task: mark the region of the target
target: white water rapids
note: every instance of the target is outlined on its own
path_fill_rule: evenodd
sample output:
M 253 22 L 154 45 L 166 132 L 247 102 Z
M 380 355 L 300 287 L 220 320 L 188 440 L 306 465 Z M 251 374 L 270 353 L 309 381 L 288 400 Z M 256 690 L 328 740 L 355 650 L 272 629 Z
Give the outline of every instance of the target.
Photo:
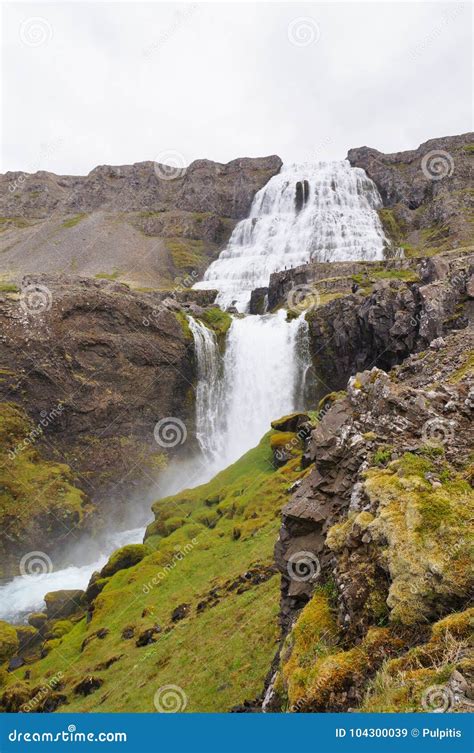
M 373 260 L 382 258 L 386 241 L 380 220 L 376 211 L 383 205 L 377 187 L 361 168 L 352 168 L 348 161 L 285 165 L 255 196 L 249 217 L 238 223 L 233 232 L 227 247 L 209 267 L 203 281 L 193 286 L 199 289 L 218 289 L 217 303 L 224 309 L 233 304 L 240 311 L 245 311 L 253 288 L 268 286 L 271 273 L 313 261 Z M 297 201 L 297 183 L 306 185 L 304 198 L 299 207 Z
M 284 166 L 256 195 L 248 218 L 238 223 L 226 248 L 208 270 L 198 288 L 214 288 L 219 291 L 218 302 L 223 309 L 234 303 L 241 312 L 246 310 L 252 289 L 267 285 L 271 273 L 313 260 L 328 261 L 383 258 L 385 239 L 376 209 L 381 206 L 381 199 L 375 186 L 364 171 L 342 162 Z M 189 322 L 194 341 L 198 372 L 196 395 L 196 434 L 201 452 L 194 465 L 174 467 L 174 476 L 159 485 L 163 496 L 205 482 L 257 444 L 274 419 L 304 406 L 305 379 L 310 363 L 307 341 L 307 324 L 303 316 L 287 323 L 284 310 L 272 315 L 234 317 L 226 338 L 225 353 L 221 353 L 214 333 L 201 322 L 190 317 Z M 74 565 L 34 578 L 17 577 L 0 588 L 0 619 L 19 622 L 27 613 L 44 609 L 43 597 L 46 592 L 59 589 L 85 588 L 93 571 L 101 569 L 111 552 L 127 543 L 139 542 L 143 539 L 144 527 L 112 535 L 96 546 L 90 562 L 79 566 Z

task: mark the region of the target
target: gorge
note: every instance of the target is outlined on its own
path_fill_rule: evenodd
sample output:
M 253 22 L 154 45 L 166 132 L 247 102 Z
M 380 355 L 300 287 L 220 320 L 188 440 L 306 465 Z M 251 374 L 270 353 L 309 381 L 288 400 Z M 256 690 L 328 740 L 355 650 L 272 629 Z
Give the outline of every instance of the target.
M 449 224 L 450 205 L 441 182 L 422 196 L 418 207 L 410 210 L 402 171 L 388 155 L 383 178 L 366 160 L 366 153 L 354 155 L 368 170 L 347 161 L 278 167 L 277 157 L 261 161 L 276 172 L 256 191 L 247 216 L 239 216 L 227 242 L 199 282 L 162 291 L 130 291 L 117 280 L 83 281 L 71 287 L 47 277 L 30 282 L 52 287 L 54 307 L 39 320 L 14 318 L 14 293 L 1 310 L 10 369 L 16 374 L 2 388 L 34 416 L 32 393 L 22 392 L 23 343 L 41 367 L 35 374 L 52 398 L 55 383 L 71 385 L 81 372 L 81 404 L 66 395 L 66 414 L 84 441 L 90 403 L 104 412 L 95 432 L 106 443 L 116 438 L 105 429 L 134 403 L 136 387 L 149 373 L 153 410 L 147 396 L 139 402 L 140 440 L 153 434 L 153 421 L 174 415 L 195 439 L 186 455 L 179 444 L 170 448 L 165 472 L 162 447 L 137 491 L 146 501 L 123 513 L 120 527 L 105 506 L 104 552 L 88 565 L 55 570 L 33 584 L 19 575 L 1 588 L 4 620 L 17 621 L 41 609 L 43 593 L 62 588 L 63 600 L 48 599 L 46 614 L 18 627 L 18 643 L 5 659 L 19 655 L 32 669 L 11 667 L 2 700 L 5 710 L 18 710 L 34 693 L 35 685 L 61 667 L 61 652 L 66 650 L 71 661 L 59 688 L 49 694 L 45 710 L 152 709 L 154 688 L 168 681 L 185 687 L 191 710 L 260 710 L 266 694 L 266 710 L 342 710 L 383 703 L 369 684 L 385 659 L 408 658 L 414 646 L 434 644 L 444 618 L 455 638 L 464 641 L 468 581 L 463 551 L 453 551 L 447 563 L 434 547 L 434 530 L 447 550 L 464 532 L 466 505 L 473 503 L 468 448 L 469 415 L 472 408 L 472 247 L 459 216 L 468 196 L 463 172 L 472 138 L 467 134 L 442 143 L 455 156 L 456 222 Z M 412 510 L 399 530 L 389 526 L 384 511 L 403 487 Z M 138 665 L 145 675 L 146 693 L 135 699 L 115 686 Z M 66 315 L 73 330 L 74 351 L 51 351 L 51 340 Z M 70 444 L 69 458 L 80 482 L 93 468 L 83 445 Z M 430 231 L 435 250 L 427 254 L 423 224 L 432 211 L 447 215 L 443 233 Z M 57 457 L 57 443 L 71 431 L 61 418 L 48 436 L 50 461 Z M 321 577 L 292 577 L 292 564 L 301 552 Z M 119 373 L 121 384 L 108 377 L 119 402 L 101 390 L 100 373 Z M 431 452 L 429 420 L 450 440 Z M 320 645 L 316 679 L 305 674 L 307 655 Z M 218 624 L 229 642 L 220 660 L 212 638 Z M 97 679 L 96 689 L 86 695 L 76 690 L 86 675 Z M 194 652 L 202 666 L 191 679 L 186 672 Z M 254 290 L 261 289 L 259 313 L 250 313 Z M 420 704 L 422 690 L 406 699 L 407 709 Z M 154 520 L 145 528 L 147 503 L 153 501 Z M 407 162 L 419 164 L 427 150 L 424 145 Z M 403 569 L 416 581 L 416 594 L 410 593 Z M 468 665 L 455 669 L 469 683 Z M 83 488 L 98 505 L 94 489 Z M 460 706 L 471 696 L 463 688 Z M 125 434 L 134 416 L 122 422 Z M 175 478 L 167 490 L 165 475 Z

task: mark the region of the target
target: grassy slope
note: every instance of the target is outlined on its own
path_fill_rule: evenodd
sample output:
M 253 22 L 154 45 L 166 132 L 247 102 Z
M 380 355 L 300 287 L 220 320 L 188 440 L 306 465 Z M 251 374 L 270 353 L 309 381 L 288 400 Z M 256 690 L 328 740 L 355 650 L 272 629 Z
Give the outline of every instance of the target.
M 146 543 L 151 551 L 138 565 L 113 575 L 96 601 L 93 618 L 88 625 L 83 618 L 45 658 L 30 665 L 31 677 L 27 685 L 32 690 L 58 672 L 63 672 L 61 694 L 67 695 L 67 704 L 60 706 L 59 711 L 154 711 L 153 695 L 162 685 L 173 684 L 182 688 L 188 699 L 187 711 L 224 711 L 260 693 L 277 646 L 278 632 L 279 576 L 273 574 L 258 585 L 247 582 L 244 576 L 248 569 L 269 567 L 272 563 L 274 545 L 280 524 L 279 513 L 287 498 L 287 488 L 302 474 L 299 457 L 280 470 L 274 470 L 268 434 L 259 445 L 207 484 L 155 503 L 156 522 L 150 526 Z M 103 685 L 87 697 L 75 694 L 74 686 L 90 674 L 103 680 Z M 155 625 L 162 627 L 155 644 L 136 647 L 136 636 Z M 172 611 L 182 603 L 189 604 L 189 615 L 175 624 L 171 619 Z M 95 638 L 81 651 L 82 641 L 101 628 L 110 630 L 104 639 Z M 196 608 L 215 589 L 216 603 L 197 613 Z M 126 626 L 134 626 L 134 638 L 123 639 L 122 632 Z M 108 669 L 96 670 L 97 666 L 113 657 L 119 657 Z M 16 679 L 22 680 L 25 671 L 19 670 Z M 229 586 L 239 578 L 238 588 Z M 188 552 L 177 560 L 176 553 Z

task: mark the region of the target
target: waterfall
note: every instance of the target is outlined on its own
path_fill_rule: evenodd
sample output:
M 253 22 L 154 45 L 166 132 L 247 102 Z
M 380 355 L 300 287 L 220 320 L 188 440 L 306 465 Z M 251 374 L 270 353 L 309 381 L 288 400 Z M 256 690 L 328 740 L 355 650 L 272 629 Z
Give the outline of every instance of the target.
M 193 334 L 198 365 L 198 383 L 196 391 L 196 434 L 206 466 L 206 471 L 200 481 L 207 480 L 236 460 L 257 443 L 269 429 L 272 420 L 303 406 L 304 380 L 310 363 L 307 345 L 307 324 L 303 316 L 287 323 L 286 312 L 281 311 L 274 315 L 235 317 L 228 332 L 224 357 L 220 354 L 214 334 L 201 323 L 189 317 L 190 328 Z
M 196 284 L 195 288 L 219 290 L 217 302 L 223 308 L 233 305 L 245 312 L 252 289 L 268 285 L 270 273 L 313 261 L 375 260 L 383 258 L 384 248 L 387 242 L 376 210 L 383 205 L 375 185 L 361 168 L 352 168 L 347 160 L 286 165 L 255 196 L 248 218 L 238 223 L 233 232 L 227 247 L 209 267 L 202 282 Z
M 202 323 L 188 315 L 188 323 L 193 336 L 197 362 L 198 380 L 196 391 L 196 437 L 202 453 L 204 457 L 212 462 L 222 453 L 223 449 L 220 443 L 221 434 L 219 430 L 220 414 L 223 404 L 223 398 L 222 359 L 215 333 Z

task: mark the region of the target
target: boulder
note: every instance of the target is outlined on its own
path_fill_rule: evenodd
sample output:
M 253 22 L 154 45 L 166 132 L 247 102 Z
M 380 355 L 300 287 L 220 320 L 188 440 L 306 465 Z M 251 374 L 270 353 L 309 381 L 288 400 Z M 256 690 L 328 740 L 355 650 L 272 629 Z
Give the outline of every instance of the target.
M 113 553 L 106 564 L 100 572 L 101 578 L 108 578 L 120 570 L 129 568 L 135 565 L 145 557 L 148 551 L 146 547 L 142 544 L 129 544 L 119 549 Z
M 81 611 L 84 607 L 84 597 L 85 593 L 83 590 L 76 589 L 72 590 L 61 590 L 50 592 L 45 595 L 46 611 L 48 619 L 59 619 L 68 617 L 73 614 Z
M 28 623 L 35 628 L 39 630 L 44 627 L 45 623 L 49 620 L 47 614 L 43 613 L 31 613 L 28 617 Z
M 309 417 L 306 413 L 300 412 L 293 413 L 271 422 L 272 429 L 281 432 L 297 432 L 299 428 L 310 421 Z

